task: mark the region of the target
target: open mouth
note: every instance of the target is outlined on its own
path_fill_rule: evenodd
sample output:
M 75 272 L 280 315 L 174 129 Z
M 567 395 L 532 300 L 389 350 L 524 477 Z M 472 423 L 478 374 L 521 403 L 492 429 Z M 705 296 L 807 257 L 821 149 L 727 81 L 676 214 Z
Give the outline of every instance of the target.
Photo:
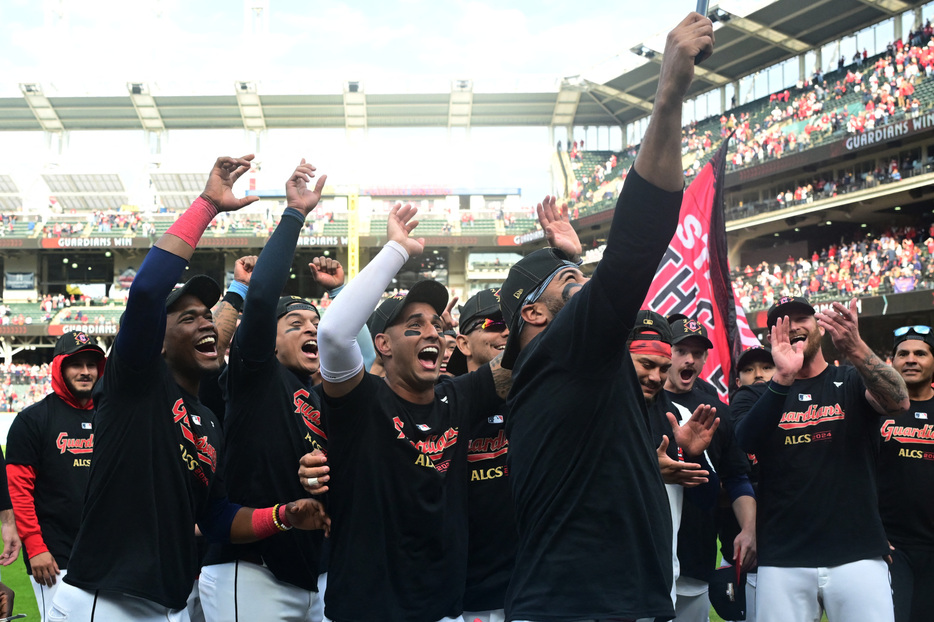
M 199 340 L 195 345 L 195 349 L 202 354 L 211 355 L 216 355 L 216 338 L 213 336 L 206 336 Z
M 680 377 L 683 382 L 689 382 L 695 375 L 695 370 L 691 369 L 684 369 L 680 371 Z
M 422 367 L 428 370 L 434 370 L 438 365 L 440 350 L 437 346 L 427 346 L 419 351 L 417 357 Z
M 799 335 L 790 339 L 791 346 L 792 345 L 794 345 L 798 343 L 806 342 L 807 338 L 806 335 Z
M 309 339 L 303 344 L 301 349 L 304 354 L 310 358 L 317 358 L 318 354 L 318 346 L 317 341 L 313 339 Z

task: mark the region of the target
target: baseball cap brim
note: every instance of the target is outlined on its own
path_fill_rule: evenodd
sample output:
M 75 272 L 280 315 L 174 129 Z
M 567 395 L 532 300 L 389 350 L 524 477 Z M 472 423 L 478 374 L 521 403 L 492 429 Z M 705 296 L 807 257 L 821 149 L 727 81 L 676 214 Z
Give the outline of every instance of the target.
M 219 301 L 221 294 L 221 290 L 216 281 L 206 275 L 201 274 L 192 276 L 183 286 L 172 291 L 167 297 L 165 303 L 165 307 L 167 311 L 184 296 L 189 295 L 194 296 L 208 308 L 212 307 Z
M 466 356 L 461 351 L 459 347 L 455 347 L 455 348 L 448 360 L 446 367 L 446 371 L 452 375 L 459 376 L 468 373 Z
M 760 361 L 770 363 L 774 365 L 774 361 L 770 350 L 762 347 L 753 347 L 744 351 L 739 357 L 736 362 L 736 369 L 738 370 L 745 365 L 756 361 Z
M 709 338 L 699 334 L 682 334 L 673 338 L 671 343 L 674 345 L 679 344 L 690 339 L 694 339 L 698 341 L 707 349 L 713 349 L 713 344 Z
M 779 317 L 790 316 L 796 314 L 801 314 L 814 315 L 815 309 L 810 304 L 799 299 L 796 299 L 774 307 L 770 310 L 767 317 L 768 328 L 770 328 L 775 325 Z
M 277 304 L 277 320 L 290 312 L 301 310 L 310 310 L 320 317 L 320 313 L 315 305 L 303 298 L 295 296 L 281 296 Z

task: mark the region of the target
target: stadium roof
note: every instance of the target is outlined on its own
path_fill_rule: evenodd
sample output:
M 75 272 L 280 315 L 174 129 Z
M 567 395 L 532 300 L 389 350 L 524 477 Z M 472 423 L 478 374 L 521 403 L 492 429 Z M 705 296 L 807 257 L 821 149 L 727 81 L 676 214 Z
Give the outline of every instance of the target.
M 631 51 L 639 56 L 634 67 L 601 84 L 579 76 L 564 79 L 554 92 L 500 93 L 475 93 L 471 80 L 453 80 L 450 92 L 429 94 L 382 94 L 366 92 L 363 83 L 347 82 L 341 94 L 297 95 L 259 93 L 254 82 L 233 83 L 230 95 L 163 96 L 149 92 L 147 84 L 128 83 L 126 96 L 109 97 L 45 95 L 41 84 L 21 84 L 22 97 L 0 98 L 0 130 L 59 130 L 141 129 L 150 130 L 186 129 L 353 128 L 507 126 L 624 126 L 650 113 L 665 41 L 658 39 L 637 44 Z M 926 3 L 929 0 L 762 0 L 755 2 L 725 0 L 708 12 L 717 23 L 717 53 L 700 66 L 688 97 L 697 96 Z

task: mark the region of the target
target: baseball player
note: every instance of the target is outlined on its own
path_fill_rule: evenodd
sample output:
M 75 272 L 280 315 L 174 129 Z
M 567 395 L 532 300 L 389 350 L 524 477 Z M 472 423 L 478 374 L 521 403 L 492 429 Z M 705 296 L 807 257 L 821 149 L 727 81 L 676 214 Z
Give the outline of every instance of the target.
M 309 301 L 296 296 L 280 296 L 287 282 L 298 237 L 306 217 L 316 206 L 327 178 L 321 175 L 313 189 L 307 185 L 315 175 L 315 168 L 303 160 L 286 183 L 287 207 L 257 261 L 246 293 L 241 323 L 234 337 L 224 382 L 226 391 L 224 482 L 231 502 L 259 508 L 275 504 L 277 499 L 302 497 L 305 491 L 294 476 L 298 459 L 316 449 L 327 449 L 318 393 L 313 390 L 312 376 L 318 369 L 317 337 L 318 311 Z M 316 586 L 322 547 L 322 531 L 293 531 L 252 544 L 214 544 L 208 552 L 198 583 L 206 619 L 210 622 L 240 619 L 262 619 L 275 612 L 275 619 L 314 622 L 322 620 L 323 609 Z
M 508 441 L 505 435 L 505 409 L 501 408 L 485 417 L 474 417 L 468 430 L 468 530 L 467 580 L 464 595 L 464 619 L 473 622 L 503 622 L 505 594 L 514 563 L 516 546 L 515 520 L 508 476 Z M 478 370 L 501 354 L 508 334 L 499 306 L 499 288 L 481 290 L 460 307 L 459 330 L 457 345 L 447 364 L 447 371 L 456 376 Z
M 735 432 L 743 449 L 756 455 L 759 467 L 758 575 L 756 613 L 758 621 L 819 620 L 823 609 L 833 621 L 891 621 L 895 618 L 885 557 L 889 551 L 877 505 L 875 461 L 879 440 L 879 415 L 892 417 L 905 411 L 910 404 L 904 380 L 872 352 L 859 335 L 855 298 L 848 307 L 835 303 L 827 313 L 816 313 L 805 298 L 782 297 L 769 309 L 768 320 L 775 371 L 767 390 L 738 424 Z M 821 337 L 827 332 L 838 350 L 853 366 L 829 366 L 821 351 Z
M 565 252 L 552 247 L 535 251 L 512 266 L 501 291 L 501 309 L 510 331 L 502 364 L 515 369 L 506 428 L 510 443 L 509 474 L 514 494 L 519 540 L 516 564 L 506 597 L 506 620 L 567 620 L 672 616 L 671 518 L 642 392 L 625 345 L 640 306 L 677 225 L 683 189 L 680 150 L 682 100 L 692 80 L 695 58 L 712 52 L 713 30 L 709 19 L 693 12 L 669 34 L 659 80 L 655 109 L 635 163 L 620 195 L 603 258 L 589 280 Z
M 471 417 L 487 417 L 496 412 L 509 388 L 509 372 L 501 369 L 497 358 L 476 371 L 437 384 L 443 354 L 448 295 L 443 285 L 434 281 L 418 281 L 406 295 L 396 295 L 380 304 L 368 325 L 385 372 L 385 379 L 365 373 L 355 337 L 404 261 L 424 251 L 423 241 L 409 236 L 416 225 L 414 208 L 395 206 L 389 214 L 387 244 L 333 302 L 318 329 L 321 369 L 328 420 L 328 462 L 333 476 L 328 485 L 328 509 L 333 519 L 324 614 L 331 619 L 351 622 L 460 620 L 467 565 L 467 527 L 468 443 L 460 435 L 469 428 Z
M 734 512 L 742 527 L 732 543 L 743 568 L 750 568 L 755 562 L 756 541 L 755 536 L 756 508 L 754 492 L 748 478 L 748 461 L 734 441 L 732 416 L 728 406 L 695 384 L 713 346 L 703 325 L 694 319 L 676 321 L 672 326 L 672 363 L 667 375 L 665 392 L 676 407 L 677 416 L 683 420 L 690 420 L 694 409 L 701 405 L 715 406 L 720 416 L 721 425 L 703 456 L 703 463 L 718 474 L 719 479 L 728 495 Z M 709 613 L 708 582 L 716 564 L 716 543 L 717 539 L 716 504 L 702 507 L 689 499 L 684 504 L 678 542 L 678 556 L 682 571 L 677 581 L 676 620 L 706 622 Z
M 908 411 L 900 415 L 884 418 L 881 428 L 882 440 L 878 466 L 879 482 L 879 507 L 888 540 L 892 547 L 890 572 L 892 581 L 896 622 L 919 622 L 930 619 L 934 606 L 934 514 L 934 497 L 929 492 L 934 484 L 934 391 L 934 334 L 929 326 L 904 326 L 896 330 L 892 365 L 905 381 L 911 402 Z
M 7 473 L 19 531 L 25 550 L 24 559 L 43 621 L 61 579 L 67 571 L 68 561 L 78 528 L 91 466 L 93 446 L 93 421 L 94 407 L 91 392 L 103 371 L 105 362 L 104 352 L 85 332 L 71 331 L 59 337 L 54 347 L 51 371 L 53 393 L 19 413 L 10 428 L 7 439 Z
M 192 276 L 180 289 L 169 291 L 184 270 L 203 231 L 218 212 L 238 209 L 255 199 L 235 199 L 232 189 L 234 182 L 250 168 L 251 157 L 217 159 L 202 195 L 182 214 L 147 254 L 131 287 L 122 324 L 96 395 L 94 455 L 81 523 L 69 561 L 68 573 L 53 599 L 48 618 L 58 620 L 188 620 L 186 602 L 198 572 L 195 525 L 211 540 L 246 542 L 272 537 L 295 526 L 304 529 L 325 528 L 328 522 L 322 506 L 310 498 L 256 510 L 229 503 L 216 472 L 223 456 L 222 435 L 215 416 L 196 399 L 202 376 L 217 368 L 216 333 L 210 310 L 220 296 L 220 287 L 205 275 Z

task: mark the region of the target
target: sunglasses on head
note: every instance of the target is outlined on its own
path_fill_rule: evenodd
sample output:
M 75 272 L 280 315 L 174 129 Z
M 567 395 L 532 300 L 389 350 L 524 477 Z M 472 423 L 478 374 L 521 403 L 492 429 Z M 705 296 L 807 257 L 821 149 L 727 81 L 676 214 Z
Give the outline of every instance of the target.
M 482 330 L 486 332 L 503 332 L 506 328 L 506 323 L 502 320 L 494 320 L 487 318 L 477 322 L 464 334 L 469 334 L 477 330 Z
M 929 335 L 932 331 L 932 327 L 921 325 L 916 325 L 912 326 L 906 326 L 898 328 L 894 330 L 894 337 L 900 337 L 910 333 L 914 333 L 920 335 Z

